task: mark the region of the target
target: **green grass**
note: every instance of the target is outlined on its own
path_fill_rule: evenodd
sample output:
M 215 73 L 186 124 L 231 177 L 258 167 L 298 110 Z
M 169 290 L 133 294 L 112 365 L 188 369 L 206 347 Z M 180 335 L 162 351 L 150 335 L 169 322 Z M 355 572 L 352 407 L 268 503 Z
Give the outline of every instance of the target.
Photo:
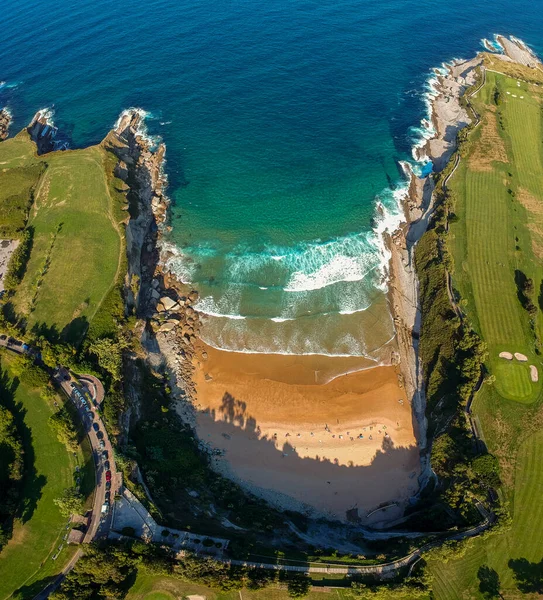
M 35 230 L 33 248 L 24 278 L 16 294 L 14 303 L 17 311 L 27 316 L 27 327 L 39 326 L 53 338 L 58 335 L 72 342 L 78 341 L 117 279 L 123 245 L 118 212 L 110 195 L 105 162 L 107 154 L 103 148 L 96 146 L 86 149 L 48 154 L 46 158 L 48 166 L 35 191 L 35 201 L 30 213 L 29 223 Z
M 0 238 L 15 238 L 19 237 L 26 224 L 28 213 L 32 200 L 32 192 L 37 183 L 45 167 L 43 163 L 38 160 L 34 153 L 34 147 L 25 133 L 0 143 Z
M 21 381 L 16 387 L 14 400 L 24 415 L 24 424 L 27 432 L 25 448 L 26 460 L 33 462 L 33 474 L 25 478 L 23 495 L 29 506 L 21 520 L 15 523 L 13 537 L 0 554 L 0 599 L 4 600 L 20 588 L 24 588 L 30 598 L 41 588 L 41 584 L 35 589 L 32 585 L 57 573 L 75 551 L 75 547 L 65 547 L 56 560 L 52 560 L 66 533 L 67 519 L 61 515 L 53 500 L 60 495 L 65 488 L 73 484 L 73 474 L 76 463 L 85 464 L 90 457 L 88 446 L 74 458 L 58 440 L 48 424 L 48 418 L 53 412 L 52 407 L 40 397 L 39 390 L 30 389 Z M 2 367 L 13 381 L 12 359 L 5 351 L 2 355 Z M 83 486 L 89 489 L 89 476 Z
M 533 402 L 541 394 L 541 383 L 532 384 L 528 365 L 514 361 L 508 364 L 498 356 L 501 351 L 519 352 L 529 357 L 529 364 L 535 364 L 543 377 L 541 358 L 535 353 L 535 339 L 529 324 L 529 316 L 517 297 L 516 269 L 533 279 L 537 296 L 543 277 L 541 263 L 534 255 L 534 222 L 540 217 L 529 213 L 519 200 L 520 190 L 526 190 L 543 206 L 543 175 L 541 137 L 541 99 L 525 85 L 519 88 L 514 80 L 492 73 L 487 73 L 487 83 L 474 102 L 484 122 L 471 135 L 468 154 L 449 183 L 456 200 L 454 210 L 460 220 L 452 224 L 448 244 L 454 260 L 453 281 L 461 296 L 464 309 L 488 346 L 489 352 L 487 366 L 496 378 L 496 388 L 503 397 L 521 402 Z M 508 162 L 496 160 L 490 164 L 477 164 L 478 150 L 496 142 L 486 139 L 493 127 L 484 125 L 487 118 L 502 120 L 503 129 L 497 124 L 494 133 L 505 149 Z M 501 102 L 495 108 L 492 98 L 496 85 L 500 91 Z
M 183 582 L 176 579 L 163 576 L 152 575 L 140 570 L 134 584 L 127 595 L 125 600 L 167 600 L 184 598 L 189 595 L 200 595 L 209 600 L 288 600 L 289 596 L 286 590 L 271 587 L 256 591 L 250 591 L 245 589 L 241 591 L 223 591 L 211 589 L 200 585 Z M 347 600 L 347 594 L 344 589 L 314 588 L 307 596 L 307 600 Z M 391 592 L 378 597 L 384 600 L 409 600 L 409 595 Z
M 543 545 L 541 541 L 541 531 L 543 531 L 543 505 L 541 501 L 543 490 L 543 431 L 530 436 L 520 447 L 518 454 L 515 481 L 515 503 L 512 526 L 509 531 L 489 537 L 474 539 L 464 557 L 444 563 L 428 563 L 434 578 L 434 593 L 438 600 L 455 600 L 462 597 L 477 598 L 483 597 L 479 592 L 479 580 L 476 574 L 482 565 L 487 565 L 498 573 L 503 591 L 508 593 L 507 597 L 514 597 L 518 593 L 513 576 L 513 572 L 508 565 L 510 559 L 526 559 L 532 563 L 539 563 L 543 558 Z
M 479 144 L 484 144 L 484 127 L 480 127 L 471 134 L 465 155 L 450 184 L 455 200 L 454 210 L 459 220 L 452 224 L 447 243 L 454 260 L 453 284 L 461 294 L 463 310 L 488 345 L 489 355 L 486 366 L 496 379 L 493 385 L 483 385 L 472 407 L 475 418 L 480 423 L 486 447 L 500 460 L 502 487 L 499 491 L 501 500 L 508 504 L 513 519 L 510 530 L 471 540 L 463 557 L 446 562 L 429 562 L 429 569 L 434 578 L 434 591 L 436 599 L 484 598 L 479 589 L 479 569 L 484 566 L 494 570 L 499 577 L 503 598 L 527 597 L 518 590 L 509 561 L 523 558 L 534 565 L 542 560 L 543 506 L 540 501 L 543 488 L 543 413 L 541 383 L 533 384 L 529 377 L 529 363 L 538 366 L 541 380 L 543 372 L 528 314 L 519 301 L 515 281 L 515 270 L 520 270 L 533 280 L 537 297 L 543 278 L 543 231 L 543 180 L 542 113 L 543 98 L 539 89 L 498 74 L 487 73 L 487 84 L 474 100 L 478 112 L 485 118 L 486 111 L 493 111 L 497 117 L 497 130 L 507 155 L 507 162 L 496 161 L 483 170 L 470 161 Z M 529 356 L 528 364 L 506 361 L 497 357 L 500 351 L 521 352 Z M 540 337 L 542 328 L 541 307 L 537 315 L 535 330 Z M 501 101 L 492 109 L 495 87 L 499 89 Z

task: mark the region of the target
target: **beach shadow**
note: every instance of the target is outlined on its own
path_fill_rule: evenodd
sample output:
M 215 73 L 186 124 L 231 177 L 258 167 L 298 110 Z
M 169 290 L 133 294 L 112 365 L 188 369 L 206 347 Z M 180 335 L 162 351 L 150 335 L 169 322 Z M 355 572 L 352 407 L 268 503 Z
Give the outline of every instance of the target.
M 406 497 L 417 492 L 418 486 L 415 475 L 418 462 L 418 450 L 416 446 L 396 447 L 390 437 L 384 437 L 369 465 L 340 464 L 337 458 L 326 456 L 327 451 L 323 448 L 323 453 L 312 457 L 302 456 L 297 447 L 303 448 L 303 438 L 298 437 L 293 424 L 293 432 L 286 438 L 279 439 L 273 434 L 264 435 L 256 419 L 247 411 L 247 403 L 227 392 L 223 395 L 220 407 L 215 410 L 200 412 L 197 416 L 202 439 L 221 448 L 225 458 L 236 475 L 236 465 L 241 465 L 240 472 L 249 478 L 249 487 L 265 500 L 272 497 L 285 506 L 297 506 L 297 510 L 308 516 L 314 516 L 316 507 L 321 514 L 327 505 L 342 506 L 340 518 L 357 523 L 368 523 L 368 513 L 377 510 L 372 522 L 398 517 Z M 236 439 L 242 431 L 245 442 L 242 447 L 236 445 Z M 329 518 L 336 520 L 339 514 L 329 510 Z M 326 435 L 323 422 L 323 430 L 315 433 L 316 438 Z M 255 456 L 262 467 L 261 472 L 254 466 Z M 356 438 L 355 443 L 367 443 L 367 433 L 365 439 Z M 398 469 L 402 469 L 402 476 L 398 482 Z M 386 509 L 381 510 L 382 505 L 388 505 Z

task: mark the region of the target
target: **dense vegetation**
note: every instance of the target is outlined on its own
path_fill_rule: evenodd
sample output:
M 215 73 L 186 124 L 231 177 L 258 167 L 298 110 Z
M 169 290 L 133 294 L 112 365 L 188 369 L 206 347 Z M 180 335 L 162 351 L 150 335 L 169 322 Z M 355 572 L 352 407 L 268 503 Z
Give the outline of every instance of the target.
M 24 468 L 24 452 L 21 435 L 18 430 L 15 417 L 5 404 L 9 401 L 10 394 L 7 388 L 7 383 L 3 375 L 0 379 L 0 550 L 6 544 L 12 533 L 14 518 L 20 501 Z
M 285 589 L 289 598 L 302 598 L 308 595 L 311 585 L 311 579 L 303 573 L 297 572 L 275 571 L 230 565 L 213 559 L 184 552 L 182 556 L 175 557 L 168 549 L 137 541 L 123 543 L 106 543 L 87 547 L 84 555 L 68 575 L 58 591 L 52 596 L 52 600 L 118 598 L 125 598 L 139 573 L 156 577 L 160 576 L 224 591 L 245 589 L 252 591 L 278 586 Z M 428 582 L 426 576 L 418 574 L 400 583 L 394 580 L 382 585 L 356 578 L 341 597 L 379 600 L 393 597 L 428 598 Z
M 448 195 L 442 191 L 435 194 L 437 205 L 431 224 L 416 247 L 416 267 L 419 278 L 422 320 L 420 342 L 420 354 L 426 386 L 429 433 L 433 438 L 431 453 L 432 468 L 440 480 L 435 491 L 424 498 L 422 506 L 426 509 L 410 521 L 418 527 L 433 530 L 476 523 L 481 518 L 475 506 L 474 499 L 486 499 L 489 487 L 487 480 L 481 477 L 476 465 L 479 449 L 473 437 L 466 409 L 482 375 L 481 371 L 486 352 L 485 346 L 466 320 L 461 318 L 453 309 L 447 290 L 448 267 L 451 263 L 446 246 L 446 221 L 450 203 Z
M 15 290 L 16 286 L 21 282 L 25 272 L 27 263 L 29 259 L 32 248 L 33 234 L 33 228 L 29 227 L 23 232 L 19 244 L 13 253 L 10 259 L 7 271 L 4 278 L 4 288 L 9 291 Z

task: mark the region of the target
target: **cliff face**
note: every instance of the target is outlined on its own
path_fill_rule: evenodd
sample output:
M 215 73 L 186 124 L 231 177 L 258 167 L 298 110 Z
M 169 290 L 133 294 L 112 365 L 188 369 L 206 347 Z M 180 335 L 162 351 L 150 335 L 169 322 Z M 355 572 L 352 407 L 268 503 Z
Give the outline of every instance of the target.
M 104 147 L 112 152 L 120 159 L 115 171 L 115 176 L 125 182 L 130 189 L 128 195 L 131 217 L 127 225 L 126 232 L 128 267 L 127 279 L 125 288 L 128 308 L 135 308 L 137 314 L 144 308 L 142 300 L 148 297 L 155 268 L 158 262 L 157 241 L 160 229 L 166 221 L 169 202 L 164 193 L 166 182 L 162 169 L 165 152 L 165 146 L 161 143 L 155 151 L 149 142 L 141 133 L 142 117 L 135 109 L 124 112 L 116 126 L 106 137 L 103 143 Z
M 0 109 L 0 141 L 6 139 L 9 133 L 9 128 L 11 121 L 11 116 L 9 112 L 5 109 Z
M 65 139 L 57 138 L 58 130 L 54 125 L 51 119 L 52 113 L 47 110 L 40 110 L 35 115 L 27 128 L 29 134 L 37 147 L 37 151 L 39 155 L 58 150 L 66 150 L 68 147 L 68 141 Z

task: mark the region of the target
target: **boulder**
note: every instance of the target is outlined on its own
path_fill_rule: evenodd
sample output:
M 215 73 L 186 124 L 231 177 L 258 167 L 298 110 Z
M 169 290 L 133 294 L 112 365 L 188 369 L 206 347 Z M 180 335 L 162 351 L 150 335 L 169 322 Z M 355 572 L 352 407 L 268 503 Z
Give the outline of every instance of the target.
M 188 297 L 191 302 L 195 302 L 197 300 L 199 296 L 197 291 L 193 290 L 188 295 Z
M 176 323 L 171 322 L 167 322 L 163 324 L 159 329 L 160 332 L 167 332 L 171 331 L 176 327 Z
M 128 169 L 127 164 L 123 161 L 121 160 L 116 166 L 114 170 L 114 175 L 118 178 L 124 181 L 128 178 Z
M 178 307 L 178 305 L 176 301 L 166 296 L 165 296 L 161 298 L 160 297 L 160 302 L 164 307 L 164 309 L 169 311 L 170 310 L 174 309 L 174 307 Z

